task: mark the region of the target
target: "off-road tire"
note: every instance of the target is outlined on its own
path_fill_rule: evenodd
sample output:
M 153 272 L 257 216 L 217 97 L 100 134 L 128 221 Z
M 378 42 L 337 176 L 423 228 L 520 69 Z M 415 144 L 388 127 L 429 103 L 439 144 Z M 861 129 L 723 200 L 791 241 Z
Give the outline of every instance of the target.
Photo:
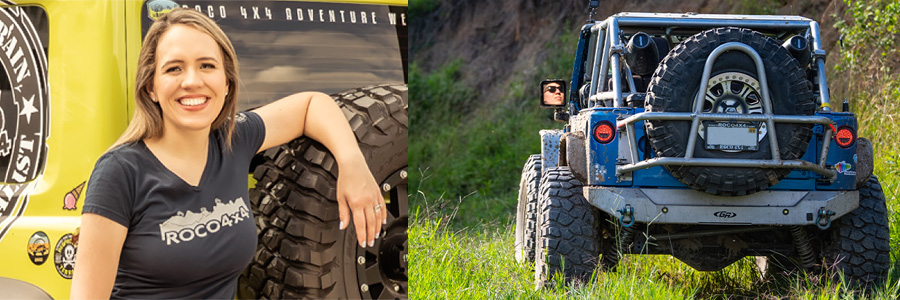
M 715 48 L 727 42 L 743 42 L 757 51 L 763 60 L 774 113 L 778 115 L 812 115 L 816 107 L 810 83 L 794 58 L 775 40 L 752 30 L 728 27 L 708 30 L 692 36 L 681 43 L 666 56 L 657 69 L 649 86 L 645 109 L 649 112 L 691 112 L 699 87 L 706 59 Z M 715 195 L 734 196 L 750 194 L 764 189 L 775 184 L 789 173 L 791 169 L 681 166 L 665 166 L 675 178 L 694 189 Z M 699 134 L 690 131 L 690 121 L 655 121 L 646 121 L 646 131 L 651 144 L 659 157 L 684 157 L 690 134 Z M 781 158 L 787 160 L 800 158 L 806 150 L 812 134 L 810 124 L 776 123 L 775 128 Z M 739 51 L 730 51 L 720 55 L 713 66 L 711 76 L 728 72 L 738 72 L 750 75 L 758 81 L 756 66 L 748 55 Z M 706 149 L 702 138 L 697 137 L 694 158 L 772 159 L 768 136 L 759 141 L 758 151 L 727 152 Z
M 534 257 L 536 224 L 535 213 L 539 191 L 539 187 L 541 175 L 541 157 L 538 153 L 529 157 L 523 168 L 519 189 L 515 232 L 516 236 L 515 247 L 515 257 L 518 262 L 533 262 Z
M 877 177 L 873 175 L 869 177 L 867 184 L 859 190 L 859 207 L 847 214 L 834 221 L 830 229 L 825 233 L 822 257 L 826 267 L 833 267 L 842 272 L 845 279 L 849 280 L 852 285 L 863 285 L 869 287 L 879 286 L 886 278 L 890 263 L 890 238 L 887 211 L 885 197 Z
M 600 218 L 598 210 L 589 204 L 583 195 L 582 188 L 583 184 L 574 177 L 568 167 L 553 167 L 544 171 L 541 178 L 539 203 L 536 214 L 538 229 L 536 238 L 535 261 L 535 277 L 537 286 L 540 287 L 550 280 L 555 273 L 561 272 L 567 281 L 588 279 L 597 267 L 601 251 L 601 237 L 599 232 Z
M 258 183 L 249 191 L 258 232 L 258 247 L 251 263 L 239 278 L 239 297 L 269 299 L 290 298 L 327 299 L 384 299 L 407 298 L 407 239 L 406 232 L 408 219 L 407 166 L 408 125 L 407 118 L 407 86 L 403 84 L 364 87 L 332 95 L 348 119 L 373 174 L 390 201 L 387 205 L 388 218 L 382 232 L 382 238 L 376 239 L 375 247 L 359 248 L 352 223 L 343 231 L 339 230 L 339 217 L 336 195 L 337 162 L 326 148 L 314 140 L 302 137 L 264 152 L 262 164 L 257 167 L 253 174 Z

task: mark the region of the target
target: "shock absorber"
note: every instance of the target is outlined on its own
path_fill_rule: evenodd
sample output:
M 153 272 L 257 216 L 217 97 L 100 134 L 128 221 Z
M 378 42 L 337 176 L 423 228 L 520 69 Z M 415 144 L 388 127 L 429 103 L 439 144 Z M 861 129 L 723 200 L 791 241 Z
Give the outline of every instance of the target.
M 800 261 L 804 269 L 809 270 L 813 268 L 815 263 L 814 256 L 811 244 L 807 234 L 803 227 L 799 226 L 791 226 L 790 229 L 796 249 L 797 249 L 800 259 Z
M 620 243 L 624 249 L 631 249 L 633 244 L 636 233 L 636 229 L 632 226 L 628 226 L 623 228 L 621 239 Z
M 613 228 L 619 233 L 617 237 L 611 237 L 605 241 L 608 242 L 615 243 L 610 247 L 605 247 L 601 261 L 601 266 L 610 266 L 614 267 L 609 271 L 614 271 L 616 266 L 620 259 L 622 254 L 631 252 L 632 245 L 637 231 L 633 226 L 621 226 L 621 223 L 614 223 Z

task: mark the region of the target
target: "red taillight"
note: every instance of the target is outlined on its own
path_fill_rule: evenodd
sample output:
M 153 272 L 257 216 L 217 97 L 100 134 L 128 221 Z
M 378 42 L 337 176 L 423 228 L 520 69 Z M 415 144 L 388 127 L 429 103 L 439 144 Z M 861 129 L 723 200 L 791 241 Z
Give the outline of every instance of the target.
M 838 145 L 843 148 L 847 148 L 853 145 L 856 139 L 856 135 L 854 131 L 851 127 L 847 126 L 842 126 L 838 128 L 838 129 L 835 135 L 835 140 Z
M 602 144 L 606 144 L 610 142 L 614 139 L 616 135 L 616 131 L 614 125 L 607 121 L 601 121 L 595 126 L 594 131 L 594 137 L 598 142 Z

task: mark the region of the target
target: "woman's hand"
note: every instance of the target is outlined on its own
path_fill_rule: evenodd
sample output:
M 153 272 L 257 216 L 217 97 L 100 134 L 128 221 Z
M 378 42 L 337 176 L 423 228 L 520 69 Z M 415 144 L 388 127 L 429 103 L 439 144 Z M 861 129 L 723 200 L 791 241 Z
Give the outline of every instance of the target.
M 374 242 L 386 221 L 387 208 L 379 188 L 363 157 L 359 154 L 351 158 L 338 161 L 337 199 L 339 207 L 340 229 L 343 230 L 350 223 L 351 217 L 356 230 L 359 245 L 364 248 L 374 246 Z

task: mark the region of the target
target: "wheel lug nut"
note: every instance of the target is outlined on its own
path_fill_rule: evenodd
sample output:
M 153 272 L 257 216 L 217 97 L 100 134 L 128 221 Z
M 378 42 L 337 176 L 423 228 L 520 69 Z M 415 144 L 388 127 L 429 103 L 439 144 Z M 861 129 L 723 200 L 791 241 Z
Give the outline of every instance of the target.
M 366 284 L 362 284 L 360 288 L 362 292 L 368 292 L 369 288 L 370 287 Z
M 363 256 L 359 256 L 357 260 L 358 264 L 363 265 L 365 264 L 366 260 Z
M 406 179 L 408 175 L 407 171 L 404 170 L 400 172 L 400 178 L 402 179 Z
M 385 184 L 382 185 L 382 189 L 385 193 L 386 192 L 390 191 L 391 187 L 390 184 L 385 183 Z
M 397 284 L 393 285 L 393 289 L 395 292 L 399 292 L 400 288 L 399 285 L 395 285 Z

